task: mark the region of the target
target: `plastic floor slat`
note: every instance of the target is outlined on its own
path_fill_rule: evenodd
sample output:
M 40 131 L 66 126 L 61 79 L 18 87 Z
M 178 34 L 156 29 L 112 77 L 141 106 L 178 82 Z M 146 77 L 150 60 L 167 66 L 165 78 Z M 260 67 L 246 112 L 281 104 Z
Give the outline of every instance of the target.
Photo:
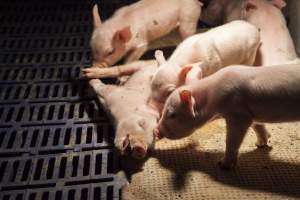
M 86 80 L 82 79 L 80 69 L 84 66 L 90 65 L 91 61 L 89 43 L 92 30 L 92 20 L 91 11 L 95 2 L 83 0 L 50 1 L 28 0 L 0 1 L 0 44 L 1 48 L 0 55 L 0 200 L 48 200 L 52 199 L 63 200 L 83 199 L 103 200 L 120 199 L 120 189 L 125 181 L 116 174 L 119 168 L 118 157 L 113 145 L 114 133 L 112 125 L 97 100 L 95 94 L 91 93 Z M 97 2 L 101 10 L 102 20 L 107 18 L 118 8 L 134 1 L 118 1 L 103 0 Z

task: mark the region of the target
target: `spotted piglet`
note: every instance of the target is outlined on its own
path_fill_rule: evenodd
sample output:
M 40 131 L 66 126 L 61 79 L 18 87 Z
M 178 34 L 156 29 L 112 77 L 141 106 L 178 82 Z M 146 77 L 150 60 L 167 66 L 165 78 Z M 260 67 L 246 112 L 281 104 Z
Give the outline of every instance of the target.
M 293 64 L 300 63 L 300 60 L 298 59 L 296 51 L 283 14 L 282 15 L 281 9 L 286 6 L 286 2 L 283 0 L 245 0 L 245 9 L 243 18 L 260 29 L 261 39 L 261 45 L 259 49 L 255 64 L 261 66 L 266 66 L 282 64 Z
M 237 20 L 212 29 L 204 33 L 197 34 L 188 38 L 181 43 L 167 61 L 164 58 L 162 52 L 156 51 L 156 58 L 160 66 L 154 76 L 151 84 L 152 90 L 152 104 L 159 108 L 164 102 L 170 93 L 180 86 L 194 81 L 210 75 L 222 68 L 234 64 L 239 64 L 252 65 L 255 60 L 257 50 L 260 44 L 260 37 L 258 29 L 249 23 L 244 21 Z M 196 63 L 191 66 L 190 63 Z
M 105 84 L 98 79 L 91 79 L 89 83 L 96 93 L 103 107 L 111 118 L 115 127 L 116 134 L 115 139 L 115 145 L 122 155 L 129 154 L 136 158 L 144 158 L 147 154 L 147 150 L 152 147 L 154 138 L 153 137 L 153 130 L 157 125 L 159 114 L 157 111 L 147 105 L 147 103 L 151 93 L 150 82 L 152 76 L 157 68 L 157 63 L 154 61 L 137 61 L 126 65 L 107 68 L 95 68 L 93 71 L 89 72 L 91 77 L 97 78 L 102 77 L 116 77 L 133 74 L 123 86 L 120 86 Z
M 238 151 L 245 135 L 251 125 L 257 134 L 257 146 L 263 146 L 267 145 L 269 135 L 266 129 L 261 123 L 272 123 L 296 121 L 300 120 L 300 64 L 296 65 L 283 65 L 262 67 L 258 68 L 243 66 L 229 66 L 204 79 L 195 82 L 189 85 L 183 86 L 177 89 L 169 96 L 164 107 L 162 117 L 157 128 L 153 133 L 172 139 L 178 139 L 189 135 L 197 128 L 199 128 L 206 123 L 217 118 L 222 117 L 225 119 L 227 128 L 225 157 L 220 164 L 222 169 L 228 169 L 235 165 L 237 161 Z
M 197 25 L 201 12 L 202 2 L 195 0 L 142 0 L 131 5 L 123 7 L 116 11 L 112 17 L 102 23 L 98 11 L 97 5 L 95 5 L 93 9 L 94 29 L 90 42 L 93 54 L 94 66 L 103 67 L 112 65 L 124 57 L 126 57 L 126 63 L 128 63 L 139 59 L 144 53 L 147 50 L 149 42 L 161 37 L 178 28 L 181 36 L 185 38 L 195 33 Z

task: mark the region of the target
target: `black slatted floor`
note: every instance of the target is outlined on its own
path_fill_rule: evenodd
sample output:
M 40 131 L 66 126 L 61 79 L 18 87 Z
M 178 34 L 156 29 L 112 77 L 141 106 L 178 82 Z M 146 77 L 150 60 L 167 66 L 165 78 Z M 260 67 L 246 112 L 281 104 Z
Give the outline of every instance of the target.
M 92 29 L 92 23 L 91 10 L 94 2 L 86 0 L 53 0 L 49 1 L 33 0 L 11 0 L 7 1 L 0 1 L 0 200 L 44 200 L 53 199 L 57 200 L 90 199 L 120 199 L 121 182 L 116 174 L 119 167 L 117 155 L 113 147 L 114 132 L 104 112 L 98 104 L 94 95 L 87 92 L 87 82 L 80 78 L 80 67 L 90 64 L 91 60 L 90 56 L 89 41 Z M 129 3 L 130 1 L 119 1 L 101 0 L 100 4 L 102 19 L 107 18 L 117 8 Z

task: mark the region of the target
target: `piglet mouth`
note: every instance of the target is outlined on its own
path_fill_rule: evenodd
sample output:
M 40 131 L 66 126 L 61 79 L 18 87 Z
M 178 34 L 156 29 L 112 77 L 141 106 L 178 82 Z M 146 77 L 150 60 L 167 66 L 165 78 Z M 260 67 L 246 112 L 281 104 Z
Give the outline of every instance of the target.
M 157 140 L 161 139 L 162 137 L 162 135 L 158 127 L 157 127 L 153 129 L 153 137 Z
M 132 148 L 132 155 L 134 158 L 141 159 L 145 158 L 147 154 L 147 148 L 142 146 L 137 145 L 133 147 Z

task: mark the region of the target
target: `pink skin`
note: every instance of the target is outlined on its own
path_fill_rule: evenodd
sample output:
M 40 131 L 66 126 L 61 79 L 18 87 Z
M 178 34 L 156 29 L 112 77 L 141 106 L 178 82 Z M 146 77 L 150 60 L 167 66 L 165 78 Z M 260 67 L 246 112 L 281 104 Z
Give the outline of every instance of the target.
M 209 3 L 207 8 L 203 10 L 201 18 L 209 24 L 219 25 L 226 22 L 238 19 L 242 19 L 251 23 L 260 29 L 262 46 L 259 49 L 257 59 L 256 57 L 255 65 L 260 66 L 267 66 L 279 64 L 294 63 L 298 63 L 299 61 L 297 57 L 294 45 L 287 27 L 285 19 L 281 11 L 282 8 L 286 6 L 286 2 L 282 0 L 216 0 L 211 0 Z
M 126 63 L 128 63 L 139 59 L 144 53 L 147 50 L 149 42 L 161 37 L 178 28 L 181 36 L 185 38 L 195 33 L 197 25 L 201 12 L 202 3 L 197 0 L 175 0 L 171 1 L 167 0 L 142 0 L 130 5 L 122 8 L 116 11 L 112 17 L 103 23 L 101 21 L 98 11 L 97 5 L 95 5 L 93 10 L 94 26 L 94 31 L 91 40 L 91 46 L 95 62 L 94 66 L 104 67 L 114 64 L 126 55 Z
M 110 115 L 115 126 L 116 133 L 115 140 L 115 145 L 122 155 L 130 153 L 135 158 L 144 158 L 147 154 L 147 150 L 152 147 L 154 139 L 153 134 L 153 130 L 157 125 L 159 114 L 158 112 L 147 105 L 151 93 L 150 84 L 151 78 L 157 67 L 157 63 L 154 61 L 138 61 L 122 66 L 107 68 L 95 68 L 90 72 L 91 76 L 96 78 L 101 77 L 118 77 L 122 75 L 128 75 L 133 74 L 127 82 L 122 86 L 110 85 L 106 85 L 98 79 L 94 79 L 90 80 L 90 84 L 96 93 L 103 107 L 109 115 Z M 122 69 L 121 71 L 117 69 L 118 67 Z
M 247 21 L 259 28 L 261 36 L 261 44 L 254 64 L 257 66 L 267 66 L 281 64 L 295 64 L 299 62 L 288 28 L 287 28 L 285 19 L 281 11 L 282 8 L 286 6 L 286 2 L 282 0 L 211 0 L 208 5 L 208 7 L 204 9 L 201 18 L 208 23 L 211 24 L 219 25 L 226 22 L 238 19 L 242 19 Z
M 284 13 L 288 16 L 289 20 L 289 29 L 295 45 L 297 54 L 300 55 L 300 37 L 299 39 L 300 31 L 300 11 L 299 13 L 300 7 L 300 1 L 298 0 L 289 0 L 288 2 L 286 11 L 288 12 Z
M 300 120 L 300 109 L 299 105 L 300 99 L 300 64 L 296 65 L 282 65 L 257 68 L 242 66 L 232 66 L 225 68 L 206 78 L 189 85 L 183 86 L 177 89 L 171 94 L 167 100 L 163 110 L 163 114 L 155 133 L 171 139 L 178 139 L 190 135 L 194 129 L 198 128 L 210 121 L 220 117 L 224 118 L 227 124 L 226 147 L 224 159 L 220 164 L 221 169 L 228 169 L 236 165 L 239 148 L 247 131 L 250 126 L 255 130 L 257 137 L 257 145 L 262 146 L 267 145 L 269 135 L 265 127 L 259 123 L 274 123 L 294 121 Z M 273 77 L 268 79 L 265 77 Z
M 152 92 L 152 100 L 153 104 L 163 104 L 170 93 L 180 86 L 200 79 L 210 75 L 224 67 L 233 64 L 239 64 L 252 65 L 255 59 L 257 50 L 260 44 L 259 32 L 257 28 L 247 22 L 241 21 L 235 21 L 210 30 L 204 33 L 197 34 L 186 39 L 178 46 L 170 58 L 166 62 L 161 51 L 156 52 L 155 56 L 160 66 L 154 76 L 151 84 Z M 195 63 L 192 65 L 189 63 Z
M 273 0 L 269 1 L 265 0 L 246 0 L 245 6 L 244 17 L 247 21 L 251 23 L 260 29 L 262 46 L 260 46 L 256 60 L 254 65 L 263 66 L 268 66 L 280 64 L 288 64 L 299 63 L 299 60 L 297 56 L 293 42 L 288 29 L 286 23 L 285 19 L 281 11 L 282 8 L 286 6 L 286 2 L 283 0 Z
M 228 22 L 239 19 L 241 19 L 240 15 L 240 11 L 242 8 L 244 1 L 245 0 L 210 0 L 206 8 L 204 8 L 202 13 L 201 16 L 201 20 L 205 22 L 210 25 L 215 26 L 221 25 Z

